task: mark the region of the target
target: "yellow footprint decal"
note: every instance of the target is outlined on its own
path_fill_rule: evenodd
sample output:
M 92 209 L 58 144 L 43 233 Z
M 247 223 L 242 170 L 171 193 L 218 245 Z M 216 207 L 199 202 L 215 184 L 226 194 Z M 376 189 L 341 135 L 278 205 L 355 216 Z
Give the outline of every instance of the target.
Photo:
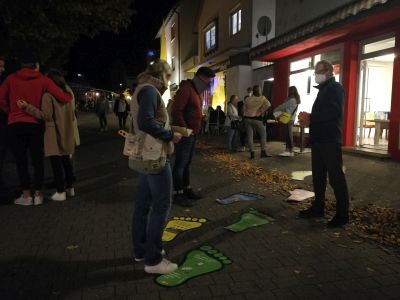
M 169 242 L 176 238 L 177 235 L 182 232 L 201 227 L 203 224 L 207 222 L 207 219 L 203 218 L 185 217 L 173 217 L 173 219 L 168 222 L 162 236 L 162 241 L 167 242 Z

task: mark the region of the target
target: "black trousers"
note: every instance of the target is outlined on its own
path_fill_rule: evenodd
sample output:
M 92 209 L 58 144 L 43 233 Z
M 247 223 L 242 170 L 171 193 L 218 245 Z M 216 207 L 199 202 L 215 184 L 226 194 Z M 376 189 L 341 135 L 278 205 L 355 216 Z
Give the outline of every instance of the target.
M 44 171 L 44 163 L 43 140 L 44 129 L 42 124 L 26 123 L 16 123 L 8 125 L 7 132 L 9 140 L 9 145 L 12 152 L 15 157 L 18 176 L 20 181 L 21 187 L 24 190 L 28 190 L 31 188 L 31 184 L 28 166 L 28 152 L 29 152 L 34 172 L 34 190 L 41 190 L 43 185 Z
M 125 129 L 126 127 L 127 113 L 123 112 L 117 112 L 118 119 L 119 123 L 119 129 Z
M 98 116 L 100 124 L 100 128 L 106 128 L 107 126 L 107 116 L 104 112 L 104 114 L 99 114 Z
M 50 156 L 50 160 L 53 171 L 57 192 L 61 193 L 65 191 L 65 183 L 66 181 L 66 187 L 68 188 L 72 188 L 74 178 L 72 162 L 69 156 L 65 155 L 66 156 Z M 65 181 L 64 179 L 64 172 L 65 174 Z
M 315 200 L 313 204 L 314 208 L 319 209 L 324 209 L 325 194 L 327 182 L 327 174 L 329 177 L 329 183 L 333 189 L 336 199 L 336 214 L 342 216 L 347 216 L 349 207 L 349 197 L 347 184 L 344 172 L 343 171 L 342 149 L 340 144 L 331 143 L 327 144 L 313 144 L 312 145 L 312 169 L 313 181 L 315 196 Z

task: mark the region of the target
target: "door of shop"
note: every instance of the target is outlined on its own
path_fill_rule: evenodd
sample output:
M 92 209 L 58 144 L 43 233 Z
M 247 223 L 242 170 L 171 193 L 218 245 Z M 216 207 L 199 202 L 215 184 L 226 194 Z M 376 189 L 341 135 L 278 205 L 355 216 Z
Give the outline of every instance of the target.
M 357 116 L 357 127 L 355 141 L 356 146 L 387 151 L 388 149 L 388 142 L 390 114 L 393 74 L 394 48 L 394 37 L 365 44 L 361 47 L 363 52 L 360 57 L 359 90 Z

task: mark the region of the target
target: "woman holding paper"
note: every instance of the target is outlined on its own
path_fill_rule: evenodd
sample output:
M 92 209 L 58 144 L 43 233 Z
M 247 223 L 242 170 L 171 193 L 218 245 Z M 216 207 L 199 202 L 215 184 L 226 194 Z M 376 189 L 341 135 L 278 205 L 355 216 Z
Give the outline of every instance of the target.
M 284 112 L 285 112 L 291 115 L 291 119 L 285 126 L 286 149 L 278 156 L 287 157 L 294 157 L 293 148 L 293 127 L 296 116 L 297 108 L 301 101 L 296 87 L 291 85 L 288 89 L 288 97 L 285 102 L 280 105 L 274 109 L 274 116 L 278 116 Z
M 144 261 L 145 266 L 144 269 L 146 273 L 164 274 L 172 272 L 177 269 L 177 265 L 162 257 L 164 253 L 162 246 L 162 236 L 171 205 L 172 193 L 172 175 L 169 160 L 164 167 L 158 174 L 139 173 L 139 184 L 137 196 L 135 200 L 135 206 L 132 225 L 132 236 L 134 248 L 135 262 Z M 168 87 L 168 82 L 171 78 L 172 70 L 168 63 L 162 60 L 158 60 L 149 65 L 146 70 L 138 76 L 138 85 L 133 96 L 131 104 L 131 112 L 134 130 L 137 133 L 143 132 L 150 135 L 154 138 L 162 141 L 165 146 L 179 142 L 182 136 L 180 133 L 171 131 L 167 111 L 161 96 Z

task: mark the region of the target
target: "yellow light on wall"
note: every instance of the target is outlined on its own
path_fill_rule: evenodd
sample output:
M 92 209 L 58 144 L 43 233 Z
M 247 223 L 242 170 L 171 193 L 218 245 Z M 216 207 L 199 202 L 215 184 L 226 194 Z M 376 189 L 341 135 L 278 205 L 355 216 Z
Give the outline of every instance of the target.
M 224 111 L 225 109 L 225 103 L 226 101 L 225 90 L 224 73 L 222 72 L 218 72 L 220 73 L 217 73 L 214 79 L 213 85 L 212 98 L 212 108 L 216 108 L 219 104 Z

